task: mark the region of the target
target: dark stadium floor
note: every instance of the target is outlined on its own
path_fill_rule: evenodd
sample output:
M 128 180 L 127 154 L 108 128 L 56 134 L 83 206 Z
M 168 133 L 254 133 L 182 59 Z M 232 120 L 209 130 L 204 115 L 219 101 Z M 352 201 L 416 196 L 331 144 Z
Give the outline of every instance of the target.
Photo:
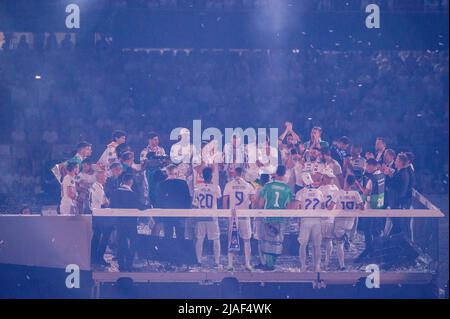
M 136 259 L 133 265 L 133 272 L 144 272 L 161 273 L 174 272 L 178 273 L 195 272 L 229 272 L 225 268 L 218 269 L 214 267 L 213 255 L 204 255 L 204 261 L 202 266 L 195 266 L 186 264 L 177 266 L 170 262 L 164 261 L 157 261 L 149 259 Z M 355 258 L 361 254 L 365 247 L 362 234 L 357 234 L 353 240 L 348 250 L 345 251 L 345 260 L 346 268 L 345 272 L 364 272 L 367 263 L 354 263 Z M 429 256 L 425 255 L 421 256 L 411 263 L 393 267 L 388 271 L 401 272 L 433 272 L 432 266 L 429 262 Z M 300 267 L 298 255 L 283 255 L 278 258 L 275 272 L 300 272 Z M 108 267 L 100 267 L 93 265 L 93 270 L 99 272 L 119 272 L 118 264 L 110 250 L 105 255 L 105 260 L 112 266 Z M 327 271 L 334 272 L 339 271 L 339 266 L 336 254 L 336 247 L 334 244 L 334 249 L 331 257 L 329 266 L 326 268 L 322 267 L 322 271 Z M 248 272 L 244 266 L 244 257 L 241 255 L 235 256 L 234 263 L 234 272 Z M 311 253 L 310 251 L 307 261 L 308 266 L 307 271 L 312 271 L 312 266 Z M 227 256 L 222 253 L 221 264 L 224 268 L 227 265 Z M 256 265 L 260 262 L 258 256 L 252 255 L 252 265 Z M 322 245 L 322 262 L 325 255 L 325 247 Z M 262 272 L 262 270 L 255 269 L 251 272 Z

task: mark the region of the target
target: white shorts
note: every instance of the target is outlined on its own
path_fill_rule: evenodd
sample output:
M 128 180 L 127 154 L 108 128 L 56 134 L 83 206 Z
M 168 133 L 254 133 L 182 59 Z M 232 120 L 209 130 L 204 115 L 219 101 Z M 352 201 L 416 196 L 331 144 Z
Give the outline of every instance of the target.
M 245 240 L 250 240 L 252 235 L 252 232 L 250 218 L 246 218 L 244 219 L 239 219 L 238 222 L 238 230 L 240 238 L 244 239 Z
M 347 232 L 352 230 L 354 225 L 355 219 L 356 218 L 350 217 L 340 217 L 335 219 L 335 223 L 334 232 L 336 239 L 341 240 Z
M 197 222 L 195 226 L 195 234 L 197 239 L 201 239 L 205 238 L 206 235 L 208 239 L 209 240 L 218 240 L 220 237 L 220 232 L 219 228 L 218 221 L 200 221 L 202 222 Z
M 334 227 L 335 229 L 334 223 L 334 219 L 332 218 L 322 218 L 321 221 L 322 238 L 331 239 L 335 237 L 335 236 Z
M 320 246 L 322 241 L 322 232 L 321 223 L 320 219 L 316 218 L 301 218 L 300 221 L 298 241 L 301 245 L 305 245 L 311 240 L 314 246 Z

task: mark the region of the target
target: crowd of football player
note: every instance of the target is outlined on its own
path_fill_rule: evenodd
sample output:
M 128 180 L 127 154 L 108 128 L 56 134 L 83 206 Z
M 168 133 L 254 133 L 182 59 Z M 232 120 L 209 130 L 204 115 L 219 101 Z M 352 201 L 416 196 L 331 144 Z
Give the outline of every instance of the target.
M 412 193 L 415 181 L 412 152 L 398 153 L 388 147 L 382 138 L 376 139 L 373 151 L 361 155 L 362 149 L 344 136 L 330 143 L 321 139 L 322 130 L 319 126 L 312 129 L 309 140 L 302 143 L 291 122 L 286 122 L 284 131 L 279 138 L 277 147 L 271 146 L 268 139 L 255 149 L 237 134 L 221 151 L 217 148 L 214 140 L 204 141 L 200 151 L 191 143 L 190 132 L 185 129 L 180 132 L 179 141 L 172 145 L 168 156 L 159 143 L 159 134 L 149 133 L 148 144 L 140 153 L 139 159 L 126 143 L 126 132 L 115 130 L 112 140 L 98 160 L 91 160 L 92 146 L 86 142 L 78 143 L 76 155 L 56 168 L 56 175 L 62 181 L 61 190 L 60 214 L 89 214 L 96 208 L 130 208 L 141 209 L 162 208 L 171 209 L 190 208 L 209 209 L 202 218 L 162 217 L 151 218 L 151 235 L 185 240 L 194 239 L 198 265 L 203 264 L 203 247 L 205 238 L 213 242 L 215 266 L 220 268 L 220 230 L 218 219 L 213 212 L 219 208 L 256 209 L 302 209 L 306 210 L 325 209 L 355 210 L 372 209 L 409 209 L 412 204 Z M 360 258 L 370 255 L 374 239 L 401 232 L 406 238 L 411 238 L 409 219 L 361 218 L 333 217 L 311 218 L 299 218 L 299 257 L 301 270 L 307 270 L 307 246 L 311 247 L 314 271 L 320 271 L 322 261 L 327 269 L 335 242 L 340 269 L 345 269 L 344 256 L 344 243 L 352 238 L 359 229 L 364 235 L 366 248 Z M 258 218 L 240 217 L 236 223 L 236 234 L 242 238 L 245 268 L 252 271 L 250 238 L 258 240 L 259 269 L 273 270 L 278 256 L 282 253 L 287 218 L 277 217 L 275 212 L 273 217 Z M 123 218 L 115 223 L 94 220 L 94 234 L 92 250 L 94 263 L 105 265 L 104 254 L 114 227 L 117 231 L 117 253 L 120 269 L 129 270 L 133 264 L 137 231 L 137 219 Z M 233 251 L 228 247 L 227 269 L 233 269 Z M 325 256 L 320 255 L 322 243 L 326 246 Z M 256 161 L 252 161 L 251 151 L 255 151 Z

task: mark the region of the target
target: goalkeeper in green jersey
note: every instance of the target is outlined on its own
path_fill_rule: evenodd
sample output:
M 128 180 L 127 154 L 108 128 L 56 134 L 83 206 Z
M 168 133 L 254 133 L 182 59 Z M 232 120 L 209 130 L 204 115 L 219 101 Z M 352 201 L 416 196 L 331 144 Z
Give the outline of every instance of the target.
M 286 220 L 284 218 L 276 217 L 268 217 L 264 219 L 261 237 L 262 244 L 261 249 L 264 255 L 265 263 L 265 270 L 274 270 L 277 256 L 281 255 L 283 246 L 285 224 Z M 285 209 L 290 208 L 293 201 L 293 194 L 291 189 L 284 181 L 286 170 L 285 166 L 281 165 L 277 167 L 274 181 L 267 183 L 260 192 L 259 195 L 258 207 L 266 209 Z

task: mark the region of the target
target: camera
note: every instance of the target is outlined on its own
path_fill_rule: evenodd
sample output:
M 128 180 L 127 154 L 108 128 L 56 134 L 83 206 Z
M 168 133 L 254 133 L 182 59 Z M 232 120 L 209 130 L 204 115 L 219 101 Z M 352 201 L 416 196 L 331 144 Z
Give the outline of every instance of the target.
M 156 152 L 148 152 L 146 156 L 146 159 L 144 165 L 145 169 L 150 169 L 152 170 L 161 168 L 169 164 L 170 160 L 169 156 L 167 155 L 156 155 Z

